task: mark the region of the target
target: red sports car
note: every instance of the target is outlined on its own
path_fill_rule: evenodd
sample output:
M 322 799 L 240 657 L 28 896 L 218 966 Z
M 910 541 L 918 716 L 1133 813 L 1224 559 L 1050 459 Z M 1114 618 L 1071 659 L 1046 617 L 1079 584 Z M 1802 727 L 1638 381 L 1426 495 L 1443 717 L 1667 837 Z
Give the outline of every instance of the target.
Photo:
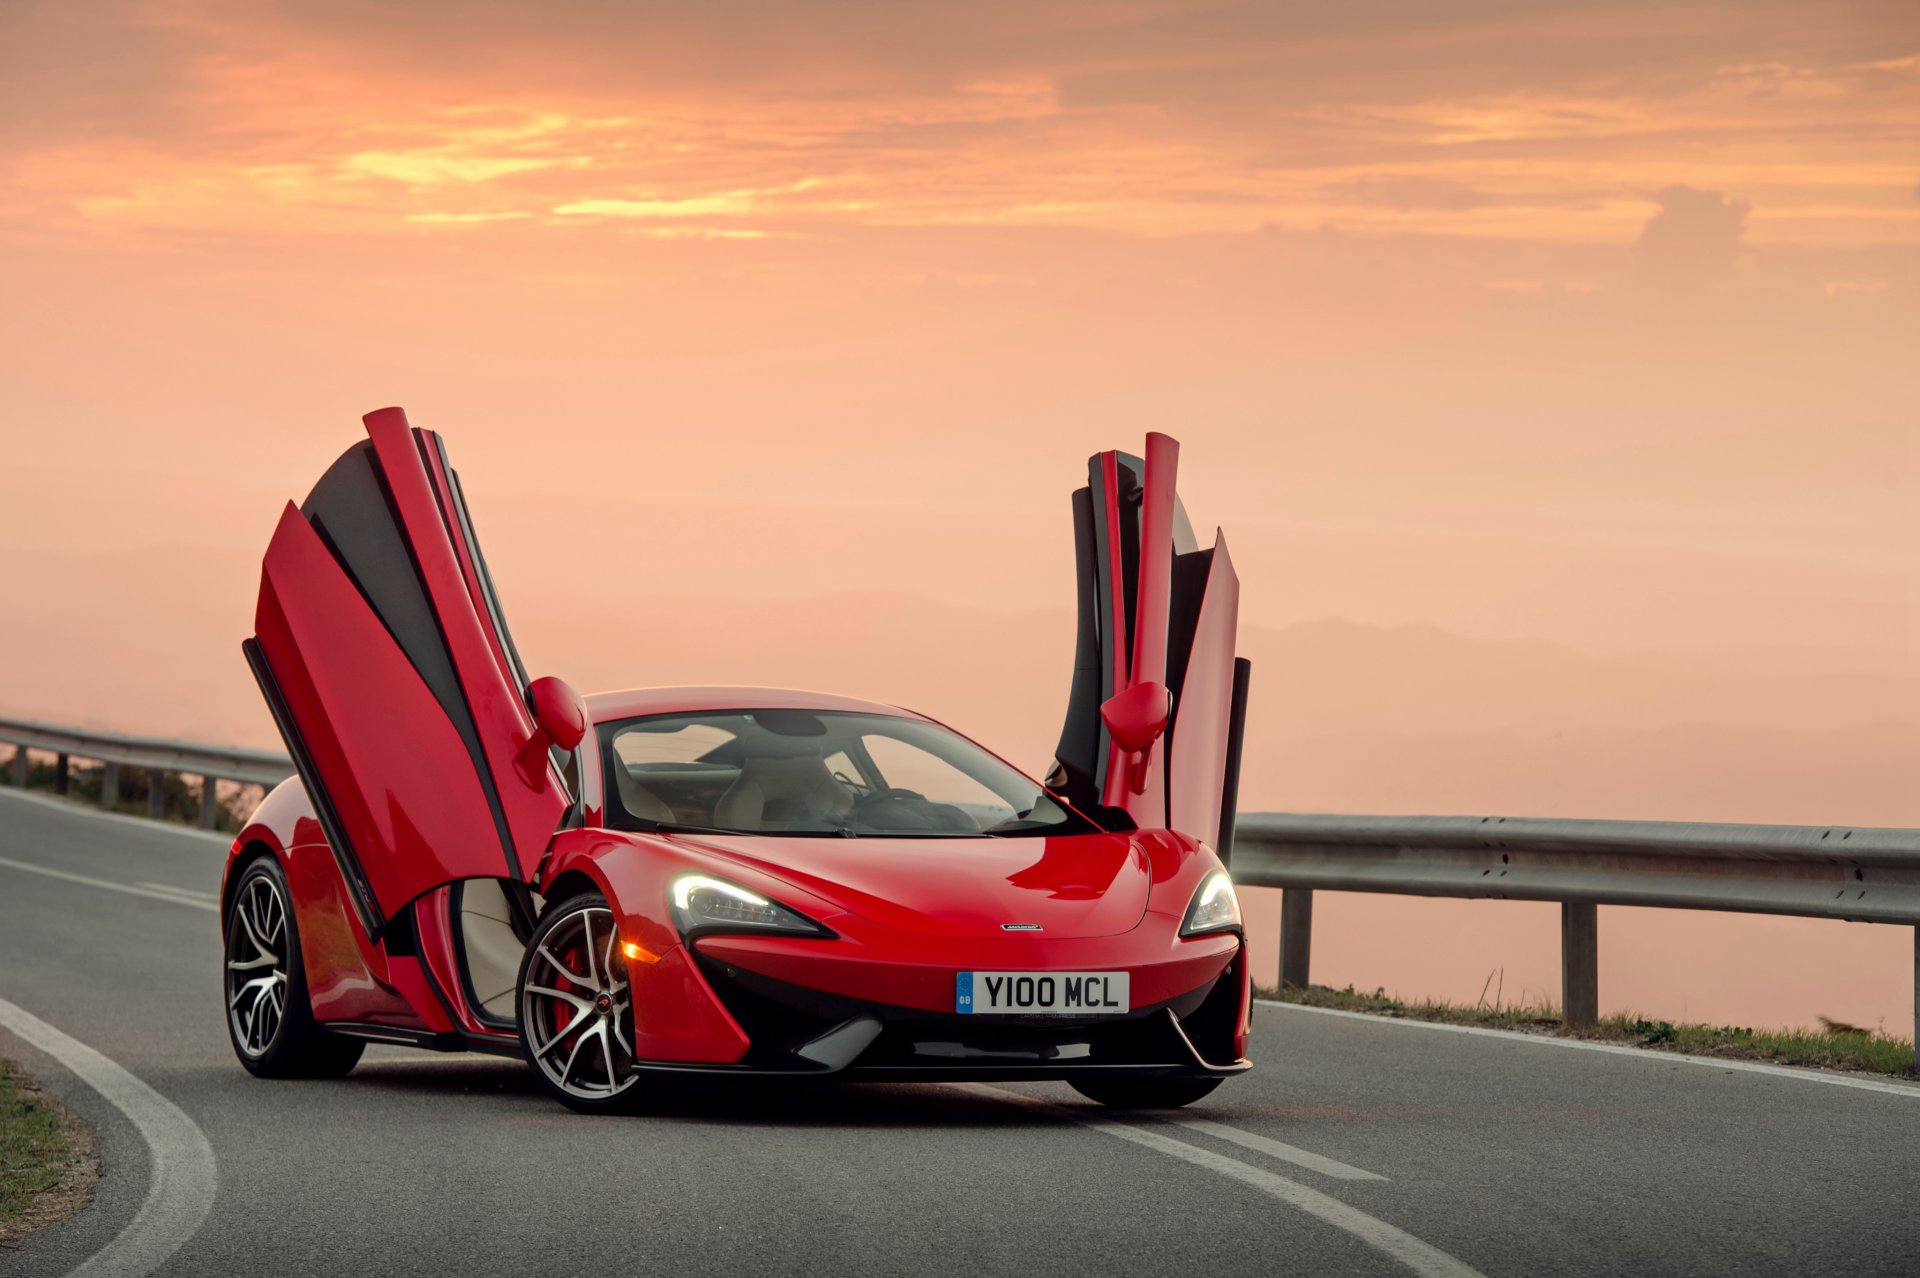
M 1238 903 L 1220 854 L 1230 839 L 1247 669 L 1234 655 L 1238 586 L 1223 541 L 1200 549 L 1174 493 L 1177 444 L 1151 435 L 1144 459 L 1102 452 L 1074 500 L 1079 576 L 1079 644 L 1057 762 L 1044 785 L 939 722 L 896 707 L 813 693 L 750 688 L 670 688 L 581 697 L 556 678 L 529 680 L 509 635 L 456 477 L 439 438 L 389 408 L 366 417 L 367 432 L 280 521 L 264 557 L 255 632 L 243 648 L 299 773 L 268 795 L 234 843 L 224 882 L 225 997 L 233 1046 L 245 1068 L 261 1076 L 344 1074 L 369 1042 L 521 1055 L 555 1099 L 586 1112 L 629 1106 L 670 1074 L 1065 1080 L 1092 1099 L 1121 1107 L 1185 1105 L 1243 1069 L 1250 989 Z

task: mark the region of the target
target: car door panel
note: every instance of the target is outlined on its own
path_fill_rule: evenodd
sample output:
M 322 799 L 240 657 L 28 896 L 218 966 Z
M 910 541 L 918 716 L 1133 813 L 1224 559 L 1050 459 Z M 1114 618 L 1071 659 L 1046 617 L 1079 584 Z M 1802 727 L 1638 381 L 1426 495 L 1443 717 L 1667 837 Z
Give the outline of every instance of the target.
M 1141 466 L 1140 510 L 1137 522 L 1136 583 L 1130 624 L 1131 650 L 1123 681 L 1116 680 L 1116 688 L 1136 683 L 1166 683 L 1173 565 L 1178 443 L 1162 433 L 1148 435 L 1145 458 Z M 1129 785 L 1129 770 L 1116 747 L 1110 747 L 1106 787 L 1108 804 L 1125 807 L 1143 829 L 1167 825 L 1166 747 L 1164 740 L 1153 743 L 1137 765 L 1137 778 Z
M 547 762 L 525 700 L 525 683 L 491 590 L 453 474 L 435 435 L 410 429 L 398 409 L 368 416 L 369 439 L 341 456 L 300 507 L 286 508 L 264 558 L 255 632 L 247 651 L 371 936 L 419 895 L 440 884 L 467 877 L 528 878 L 572 800 Z
M 1168 826 L 1216 844 L 1229 824 L 1238 767 L 1238 735 L 1244 708 L 1245 664 L 1235 656 L 1239 586 L 1223 535 L 1201 550 L 1177 492 L 1178 444 L 1167 435 L 1149 434 L 1144 458 L 1109 451 L 1089 459 L 1089 483 L 1073 496 L 1079 617 L 1073 680 L 1051 782 L 1076 805 L 1122 809 L 1141 828 Z M 1103 702 L 1141 682 L 1165 684 L 1173 698 L 1169 730 L 1140 760 L 1128 761 L 1099 717 Z
M 1240 587 L 1223 536 L 1219 535 L 1211 552 L 1184 667 L 1179 679 L 1174 718 L 1166 741 L 1167 825 L 1218 848 L 1230 770 L 1235 772 L 1235 648 Z

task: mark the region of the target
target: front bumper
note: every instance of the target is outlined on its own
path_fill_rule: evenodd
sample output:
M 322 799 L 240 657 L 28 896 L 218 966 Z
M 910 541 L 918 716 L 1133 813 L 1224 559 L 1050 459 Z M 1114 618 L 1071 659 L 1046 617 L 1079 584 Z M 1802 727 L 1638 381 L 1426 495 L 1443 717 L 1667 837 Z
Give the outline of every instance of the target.
M 1211 971 L 1197 985 L 1115 1017 L 1084 1018 L 959 1015 L 849 995 L 793 982 L 744 966 L 739 946 L 699 946 L 693 959 L 700 978 L 750 1042 L 745 1054 L 729 1064 L 642 1060 L 639 1068 L 676 1073 L 739 1074 L 783 1077 L 840 1075 L 875 1080 L 1064 1080 L 1095 1075 L 1179 1078 L 1217 1077 L 1246 1071 L 1251 1064 L 1240 1056 L 1247 989 L 1244 946 L 1236 944 L 1202 967 Z

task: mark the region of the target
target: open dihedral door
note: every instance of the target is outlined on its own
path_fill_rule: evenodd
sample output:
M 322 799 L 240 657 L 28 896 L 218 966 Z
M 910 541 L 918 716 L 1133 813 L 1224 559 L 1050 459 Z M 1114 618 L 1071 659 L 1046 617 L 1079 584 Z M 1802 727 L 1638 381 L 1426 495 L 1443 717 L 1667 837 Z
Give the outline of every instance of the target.
M 1079 620 L 1072 688 L 1050 783 L 1079 807 L 1123 809 L 1140 828 L 1169 827 L 1202 839 L 1225 857 L 1230 850 L 1249 664 L 1235 655 L 1239 587 L 1223 534 L 1201 549 L 1175 490 L 1179 444 L 1167 435 L 1149 434 L 1145 458 L 1109 451 L 1089 459 L 1089 485 L 1073 493 Z M 1137 685 L 1163 685 L 1171 695 L 1171 718 L 1165 735 L 1142 754 L 1130 756 L 1112 739 L 1101 706 Z
M 369 439 L 351 448 L 326 472 L 303 504 L 284 510 L 263 561 L 255 630 L 245 649 L 370 936 L 379 939 L 391 918 L 424 892 L 454 880 L 478 877 L 527 880 L 571 803 L 528 708 L 526 676 L 508 634 L 454 473 L 437 434 L 410 428 L 400 408 L 366 415 Z

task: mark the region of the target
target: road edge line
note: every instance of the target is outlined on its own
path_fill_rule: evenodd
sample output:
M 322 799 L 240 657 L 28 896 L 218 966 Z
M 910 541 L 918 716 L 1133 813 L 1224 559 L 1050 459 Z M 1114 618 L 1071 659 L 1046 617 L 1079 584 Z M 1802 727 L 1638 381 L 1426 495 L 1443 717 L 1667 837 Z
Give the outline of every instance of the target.
M 1760 1062 L 1658 1051 L 1618 1044 L 1602 1043 L 1484 1027 L 1457 1025 L 1408 1017 L 1393 1017 L 1256 998 L 1256 1004 L 1377 1024 L 1410 1027 L 1616 1055 L 1657 1063 L 1676 1063 L 1807 1081 L 1915 1099 L 1920 1099 L 1920 1085 L 1848 1075 L 1840 1072 L 1769 1064 Z
M 162 891 L 90 877 L 59 869 L 0 856 L 0 866 L 93 887 L 218 913 L 220 908 L 216 901 L 192 899 L 166 891 Z
M 7 785 L 0 785 L 0 796 L 12 796 L 58 811 L 120 822 L 131 822 L 148 829 L 154 829 L 195 839 L 230 846 L 234 836 L 217 831 L 116 811 L 109 811 L 90 803 Z
M 197 1232 L 212 1210 L 217 1191 L 217 1163 L 205 1133 L 186 1113 L 124 1067 L 4 998 L 0 998 L 0 1025 L 57 1061 L 127 1118 L 148 1148 L 150 1181 L 148 1193 L 132 1220 L 99 1250 L 72 1270 L 67 1278 L 141 1278 L 161 1267 Z
M 1387 1177 L 1269 1137 L 1201 1116 L 1176 1113 L 1152 1116 L 1159 1122 L 1177 1126 L 1227 1141 L 1334 1179 L 1350 1181 L 1387 1182 Z
M 1438 1248 L 1339 1199 L 1271 1171 L 1209 1149 L 1096 1113 L 1088 1113 L 986 1084 L 962 1083 L 959 1088 L 1078 1124 L 1235 1179 L 1322 1221 L 1426 1278 L 1482 1278 L 1478 1271 Z

